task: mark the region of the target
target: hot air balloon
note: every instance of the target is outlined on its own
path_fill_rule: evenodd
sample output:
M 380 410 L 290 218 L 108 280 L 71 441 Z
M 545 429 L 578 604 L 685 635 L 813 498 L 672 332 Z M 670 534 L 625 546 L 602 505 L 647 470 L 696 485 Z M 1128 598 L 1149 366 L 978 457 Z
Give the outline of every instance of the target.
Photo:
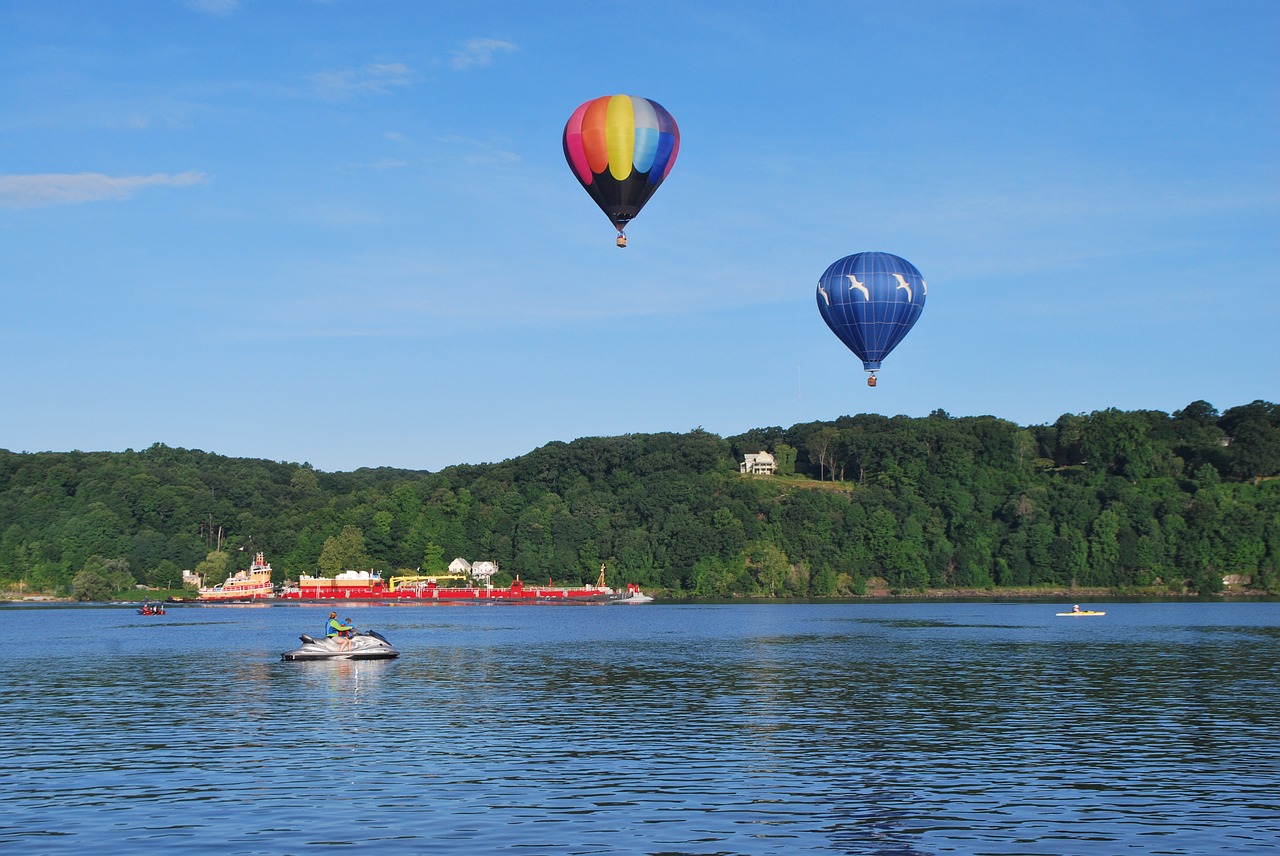
M 927 296 L 927 285 L 916 267 L 898 256 L 882 252 L 862 252 L 842 258 L 830 265 L 820 279 L 817 288 L 817 305 L 824 320 L 841 341 L 862 360 L 864 369 L 869 372 L 868 385 L 874 387 L 881 362 L 907 334 L 920 316 Z
M 624 94 L 596 98 L 580 105 L 569 118 L 563 133 L 563 147 L 566 159 L 578 180 L 617 229 L 617 246 L 626 247 L 625 227 L 634 218 L 670 172 L 679 151 L 679 130 L 673 117 L 656 101 Z

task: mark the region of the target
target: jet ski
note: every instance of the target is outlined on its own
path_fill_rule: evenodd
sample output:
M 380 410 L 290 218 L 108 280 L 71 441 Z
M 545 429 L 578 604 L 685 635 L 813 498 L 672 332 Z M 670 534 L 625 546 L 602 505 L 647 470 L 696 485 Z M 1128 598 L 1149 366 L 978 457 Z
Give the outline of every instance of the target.
M 343 651 L 338 638 L 328 637 L 318 640 L 306 634 L 301 634 L 302 647 L 282 654 L 282 661 L 338 660 L 376 660 L 397 658 L 399 654 L 383 636 L 376 631 L 357 631 L 350 639 L 351 644 L 349 649 Z

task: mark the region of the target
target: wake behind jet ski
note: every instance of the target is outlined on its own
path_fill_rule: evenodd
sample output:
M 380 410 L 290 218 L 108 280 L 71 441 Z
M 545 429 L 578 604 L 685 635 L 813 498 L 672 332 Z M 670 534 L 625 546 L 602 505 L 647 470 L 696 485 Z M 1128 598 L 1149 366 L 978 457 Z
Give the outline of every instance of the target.
M 399 652 L 377 631 L 353 631 L 349 638 L 342 638 L 335 636 L 323 638 L 318 640 L 306 634 L 301 634 L 300 638 L 303 644 L 300 648 L 282 654 L 283 661 L 340 660 L 377 660 L 398 658 Z

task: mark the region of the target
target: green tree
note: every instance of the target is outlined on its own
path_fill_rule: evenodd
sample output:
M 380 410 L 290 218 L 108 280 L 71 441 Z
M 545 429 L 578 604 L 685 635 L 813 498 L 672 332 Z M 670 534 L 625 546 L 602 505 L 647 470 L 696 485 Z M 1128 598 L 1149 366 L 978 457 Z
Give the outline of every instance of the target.
M 1139 415 L 1111 409 L 1092 413 L 1086 423 L 1081 440 L 1082 451 L 1091 466 L 1104 469 L 1110 474 L 1133 480 L 1151 475 L 1155 469 L 1156 452 L 1148 438 L 1146 424 Z
M 820 480 L 825 480 L 828 473 L 834 481 L 835 449 L 838 441 L 839 433 L 834 427 L 827 427 L 821 429 L 812 436 L 807 445 L 810 458 L 818 464 Z
M 749 544 L 744 553 L 743 559 L 759 590 L 773 596 L 778 594 L 790 571 L 790 563 L 785 553 L 771 542 L 759 541 Z
M 127 560 L 118 558 L 114 559 L 105 559 L 96 555 L 87 559 L 82 569 L 72 580 L 72 585 L 77 601 L 104 601 L 109 600 L 119 593 L 132 588 L 136 583 L 130 572 Z
M 722 597 L 733 593 L 736 580 L 736 576 L 732 567 L 720 558 L 708 555 L 698 560 L 692 570 L 690 587 L 693 594 L 700 597 Z
M 69 571 L 62 563 L 49 561 L 41 561 L 32 565 L 27 577 L 28 586 L 35 591 L 57 594 L 72 584 L 72 576 Z
M 839 592 L 839 575 L 828 565 L 823 565 L 810 574 L 809 595 L 816 597 L 835 597 Z
M 423 554 L 420 564 L 420 568 L 427 573 L 442 573 L 449 567 L 445 560 L 445 555 L 444 548 L 433 542 L 429 542 L 425 548 Z
M 1061 584 L 1062 580 L 1054 573 L 1053 564 L 1054 535 L 1052 526 L 1046 522 L 1036 522 L 1030 527 L 1027 534 L 1027 556 L 1031 566 L 1031 583 L 1035 585 L 1054 584 Z
M 1059 466 L 1071 466 L 1081 464 L 1084 459 L 1084 455 L 1081 446 L 1086 422 L 1086 418 L 1082 415 L 1064 414 L 1055 422 L 1054 455 L 1055 463 Z
M 798 453 L 797 449 L 785 443 L 779 443 L 775 445 L 774 454 L 779 474 L 786 475 L 795 475 L 795 466 Z
M 898 539 L 898 528 L 897 521 L 892 511 L 887 508 L 877 508 L 870 514 L 867 529 L 868 543 L 871 553 L 874 573 L 884 576 L 891 585 L 900 585 L 900 580 L 890 578 L 891 552 Z
M 1058 535 L 1054 541 L 1054 568 L 1058 578 L 1068 582 L 1072 587 L 1087 582 L 1086 576 L 1088 568 L 1088 543 L 1082 532 L 1065 522 L 1058 526 Z
M 290 487 L 298 497 L 313 497 L 320 492 L 319 480 L 314 470 L 309 467 L 300 467 L 293 472 L 290 478 Z
M 205 586 L 213 586 L 221 583 L 226 579 L 230 556 L 228 552 L 215 550 L 208 553 L 204 559 L 196 565 L 194 572 Z
M 1280 427 L 1274 426 L 1264 419 L 1253 419 L 1240 423 L 1236 428 L 1229 447 L 1232 474 L 1240 479 L 1259 481 L 1262 477 L 1280 474 Z
M 346 570 L 370 568 L 372 561 L 365 551 L 363 532 L 356 526 L 348 525 L 343 527 L 339 535 L 326 538 L 319 559 L 317 563 L 321 576 L 331 578 Z
M 1089 537 L 1089 557 L 1088 574 L 1085 581 L 1087 585 L 1116 585 L 1116 573 L 1119 557 L 1119 547 L 1117 539 L 1120 529 L 1120 520 L 1116 513 L 1109 509 L 1100 513 L 1091 526 Z

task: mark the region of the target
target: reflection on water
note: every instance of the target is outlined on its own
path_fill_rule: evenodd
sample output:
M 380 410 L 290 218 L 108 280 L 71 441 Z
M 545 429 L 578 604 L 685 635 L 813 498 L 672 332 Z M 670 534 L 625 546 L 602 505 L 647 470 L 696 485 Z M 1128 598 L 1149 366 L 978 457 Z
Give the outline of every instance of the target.
M 1257 852 L 1280 842 L 1280 729 L 1274 676 L 1280 663 L 1280 604 L 1111 604 L 1106 618 L 1086 625 L 1054 619 L 1055 604 L 932 604 L 556 606 L 352 608 L 357 624 L 379 628 L 404 654 L 396 661 L 285 663 L 278 656 L 323 620 L 315 607 L 177 608 L 153 619 L 122 608 L 4 610 L 11 633 L 40 643 L 21 646 L 0 677 L 8 708 L 0 726 L 0 846 L 10 852 L 135 851 L 184 846 L 219 852 L 298 852 L 354 846 L 378 852 L 1008 854 Z

